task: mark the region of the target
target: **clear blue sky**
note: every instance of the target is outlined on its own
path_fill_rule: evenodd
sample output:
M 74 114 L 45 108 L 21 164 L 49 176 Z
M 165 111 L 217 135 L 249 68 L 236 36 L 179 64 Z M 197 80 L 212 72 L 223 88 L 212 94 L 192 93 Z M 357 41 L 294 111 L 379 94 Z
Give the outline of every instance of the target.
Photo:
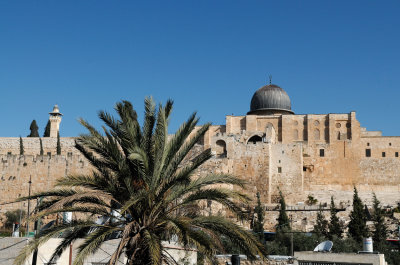
M 175 102 L 171 132 L 193 111 L 197 110 L 202 122 L 225 123 L 225 114 L 244 115 L 249 109 L 250 100 L 254 92 L 266 83 L 268 74 L 273 75 L 273 82 L 286 90 L 291 98 L 293 110 L 297 113 L 344 113 L 355 110 L 361 125 L 371 130 L 382 130 L 385 135 L 400 135 L 399 103 L 400 64 L 400 1 L 394 1 L 210 1 L 102 1 L 98 0 L 72 1 L 23 1 L 5 0 L 0 2 L 0 136 L 27 136 L 30 123 L 35 118 L 42 133 L 53 105 L 58 104 L 64 116 L 61 126 L 61 136 L 75 136 L 84 131 L 76 120 L 81 116 L 98 126 L 97 111 L 103 109 L 112 111 L 115 102 L 124 99 L 132 101 L 139 113 L 143 113 L 143 98 L 149 95 L 162 102 L 171 97 Z

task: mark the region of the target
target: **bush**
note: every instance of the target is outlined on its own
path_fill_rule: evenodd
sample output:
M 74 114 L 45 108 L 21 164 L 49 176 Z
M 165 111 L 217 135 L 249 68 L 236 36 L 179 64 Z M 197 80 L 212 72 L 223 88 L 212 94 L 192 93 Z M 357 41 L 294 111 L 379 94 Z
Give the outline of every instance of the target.
M 345 239 L 341 239 L 336 236 L 333 236 L 332 240 L 333 244 L 332 252 L 337 253 L 356 253 L 361 250 L 362 250 L 362 243 L 358 242 L 357 241 L 350 237 Z
M 22 220 L 25 216 L 25 211 L 23 210 L 13 210 L 11 211 L 7 211 L 5 214 L 6 219 L 4 227 L 11 230 L 13 226 L 14 223 L 18 223 L 20 222 L 20 218 Z M 20 217 L 21 214 L 21 218 Z
M 306 204 L 310 206 L 315 205 L 317 204 L 318 200 L 315 198 L 310 194 L 309 196 L 308 194 L 308 200 L 307 198 Z

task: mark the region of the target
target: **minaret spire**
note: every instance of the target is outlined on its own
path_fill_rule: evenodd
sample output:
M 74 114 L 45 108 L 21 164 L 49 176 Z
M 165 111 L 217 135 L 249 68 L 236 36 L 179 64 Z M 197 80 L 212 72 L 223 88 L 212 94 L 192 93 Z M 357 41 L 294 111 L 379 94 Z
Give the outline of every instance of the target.
M 63 114 L 60 113 L 58 105 L 56 105 L 53 107 L 53 111 L 49 113 L 50 115 L 49 119 L 50 123 L 50 137 L 57 137 L 57 136 L 59 132 L 59 128 Z
M 271 86 L 272 82 L 272 75 L 270 73 L 269 78 L 269 83 Z

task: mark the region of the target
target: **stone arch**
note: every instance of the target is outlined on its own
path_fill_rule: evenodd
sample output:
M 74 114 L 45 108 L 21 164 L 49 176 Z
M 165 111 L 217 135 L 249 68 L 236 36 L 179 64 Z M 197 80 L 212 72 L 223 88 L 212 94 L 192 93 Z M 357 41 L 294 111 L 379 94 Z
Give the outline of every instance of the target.
M 253 135 L 252 138 L 251 136 L 247 142 L 247 144 L 251 144 L 249 143 L 256 144 L 258 142 L 262 142 L 262 137 L 258 135 Z
M 313 135 L 314 133 L 314 140 L 320 140 L 320 130 L 319 129 L 315 129 Z
M 225 157 L 227 156 L 226 143 L 225 141 L 220 139 L 216 141 L 216 155 L 220 157 Z
M 293 138 L 294 140 L 298 140 L 299 138 L 299 133 L 297 129 L 296 128 L 293 132 Z

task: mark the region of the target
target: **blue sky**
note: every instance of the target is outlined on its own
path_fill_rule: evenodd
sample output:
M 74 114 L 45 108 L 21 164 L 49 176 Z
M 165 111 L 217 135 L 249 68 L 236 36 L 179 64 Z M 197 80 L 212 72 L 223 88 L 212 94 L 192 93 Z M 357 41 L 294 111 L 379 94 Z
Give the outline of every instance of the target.
M 186 1 L 59 1 L 0 1 L 0 136 L 27 136 L 30 123 L 35 118 L 42 133 L 53 105 L 58 104 L 64 116 L 61 126 L 61 136 L 75 136 L 84 131 L 77 121 L 80 116 L 99 127 L 97 111 L 101 109 L 112 111 L 115 103 L 122 99 L 130 100 L 141 115 L 145 96 L 151 95 L 160 103 L 171 97 L 175 102 L 170 131 L 174 131 L 193 111 L 197 111 L 203 123 L 225 124 L 225 114 L 243 115 L 248 111 L 252 94 L 267 82 L 268 74 L 272 75 L 272 81 L 286 90 L 292 101 L 292 109 L 297 113 L 345 113 L 354 110 L 361 124 L 371 130 L 382 130 L 385 135 L 400 135 L 399 109 L 400 59 L 400 1 Z

